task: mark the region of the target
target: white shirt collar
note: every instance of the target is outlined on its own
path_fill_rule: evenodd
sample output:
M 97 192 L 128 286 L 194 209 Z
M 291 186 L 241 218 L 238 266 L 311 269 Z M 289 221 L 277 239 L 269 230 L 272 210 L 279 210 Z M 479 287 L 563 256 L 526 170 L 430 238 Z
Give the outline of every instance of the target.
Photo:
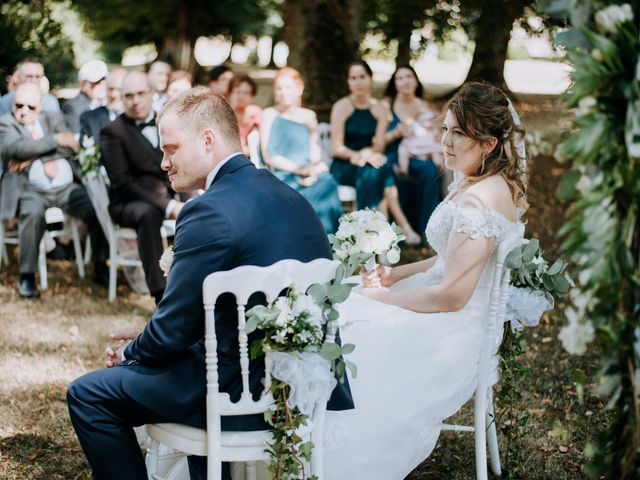
M 207 176 L 205 186 L 205 190 L 209 190 L 208 189 L 212 183 L 220 169 L 220 168 L 232 158 L 237 155 L 241 155 L 241 152 L 234 152 L 221 160 L 218 164 Z

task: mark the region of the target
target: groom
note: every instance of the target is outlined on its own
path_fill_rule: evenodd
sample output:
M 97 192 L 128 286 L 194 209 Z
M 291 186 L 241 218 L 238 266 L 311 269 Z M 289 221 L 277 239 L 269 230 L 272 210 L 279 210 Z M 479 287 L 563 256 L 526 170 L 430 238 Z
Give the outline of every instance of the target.
M 205 362 L 202 282 L 212 272 L 229 270 L 242 265 L 266 266 L 290 257 L 305 262 L 318 258 L 330 258 L 331 252 L 323 226 L 309 203 L 299 194 L 265 170 L 259 170 L 241 153 L 238 125 L 234 112 L 222 97 L 205 88 L 189 90 L 168 102 L 158 117 L 163 157 L 161 167 L 167 172 L 173 188 L 179 192 L 205 188 L 204 194 L 185 205 L 177 219 L 173 261 L 165 294 L 143 332 L 136 336 L 123 334 L 114 337 L 127 340 L 121 347 L 107 350 L 109 368 L 89 373 L 71 383 L 67 396 L 71 420 L 96 479 L 147 480 L 145 464 L 132 427 L 149 423 L 177 422 L 201 428 L 205 427 Z M 232 400 L 238 399 L 241 389 L 239 374 L 236 312 L 234 302 L 221 298 L 216 309 L 220 389 L 230 393 Z M 354 408 L 346 381 L 334 390 L 328 407 L 337 410 Z M 248 430 L 265 428 L 259 418 L 229 417 L 222 430 Z M 251 366 L 250 384 L 258 389 L 265 365 Z M 190 462 L 192 477 L 203 468 L 203 460 Z

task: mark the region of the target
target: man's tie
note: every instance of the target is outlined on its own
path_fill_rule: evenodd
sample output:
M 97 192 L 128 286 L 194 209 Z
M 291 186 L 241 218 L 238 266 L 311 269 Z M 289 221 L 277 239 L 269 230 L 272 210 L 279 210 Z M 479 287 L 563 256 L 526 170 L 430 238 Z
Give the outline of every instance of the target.
M 43 162 L 44 173 L 48 178 L 52 180 L 56 178 L 58 172 L 56 160 L 52 160 L 47 162 Z M 28 128 L 34 140 L 39 140 L 43 138 L 44 134 L 41 128 L 37 128 L 37 124 L 30 124 Z
M 152 119 L 147 122 L 142 122 L 137 124 L 136 126 L 141 130 L 149 126 L 151 126 L 155 127 L 156 125 L 156 120 L 154 116 Z

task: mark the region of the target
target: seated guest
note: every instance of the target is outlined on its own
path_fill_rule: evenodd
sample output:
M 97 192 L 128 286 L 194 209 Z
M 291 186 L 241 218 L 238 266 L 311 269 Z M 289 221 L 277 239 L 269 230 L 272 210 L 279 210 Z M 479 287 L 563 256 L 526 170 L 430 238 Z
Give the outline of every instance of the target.
M 40 86 L 44 76 L 44 68 L 41 62 L 37 59 L 33 57 L 27 57 L 16 66 L 17 82 L 16 87 L 21 84 L 26 83 L 33 83 Z M 44 94 L 42 98 L 41 112 L 60 112 L 60 107 L 57 98 L 52 95 Z M 12 112 L 13 100 L 15 94 L 15 90 L 0 97 L 0 116 Z
M 100 130 L 107 124 L 112 121 L 123 112 L 123 107 L 121 95 L 121 87 L 122 81 L 128 72 L 125 68 L 120 67 L 113 70 L 106 78 L 107 100 L 107 105 L 85 112 L 81 115 L 79 120 L 80 128 L 80 139 L 87 137 L 94 138 L 96 142 L 99 142 L 100 136 Z
M 412 226 L 419 232 L 424 235 L 427 223 L 432 213 L 440 201 L 441 193 L 442 172 L 445 170 L 439 149 L 434 149 L 430 154 L 410 155 L 408 149 L 402 161 L 400 145 L 411 141 L 415 124 L 428 117 L 431 124 L 439 114 L 437 108 L 423 99 L 423 88 L 414 69 L 409 64 L 398 68 L 391 77 L 385 91 L 385 102 L 388 106 L 390 122 L 385 137 L 386 148 L 385 152 L 392 165 L 399 165 L 400 176 L 397 180 L 401 205 L 405 210 Z M 429 147 L 431 140 L 427 138 L 427 145 L 421 145 Z M 403 178 L 402 173 L 407 173 Z
M 323 224 L 327 233 L 333 233 L 337 230 L 338 220 L 342 213 L 342 206 L 338 195 L 336 182 L 327 171 L 327 165 L 321 161 L 321 153 L 318 141 L 316 115 L 313 111 L 300 107 L 304 85 L 299 73 L 295 69 L 288 67 L 278 71 L 274 81 L 274 94 L 276 105 L 264 110 L 260 129 L 260 136 L 263 160 L 270 167 L 276 176 L 303 195 L 315 209 Z
M 253 105 L 257 89 L 255 81 L 249 76 L 245 74 L 240 74 L 234 76 L 229 85 L 229 101 L 237 116 L 239 125 L 241 143 L 245 155 L 249 154 L 247 142 L 247 138 L 251 131 L 258 129 L 260 124 L 262 109 L 256 105 Z M 253 162 L 259 159 L 252 159 Z
M 108 283 L 108 275 L 105 263 L 106 251 L 106 242 L 86 192 L 82 186 L 75 182 L 72 167 L 67 158 L 80 149 L 73 133 L 66 129 L 62 115 L 58 113 L 41 114 L 41 93 L 38 85 L 26 82 L 15 90 L 13 112 L 0 117 L 0 142 L 5 171 L 0 192 L 0 221 L 18 216 L 19 223 L 20 277 L 18 288 L 19 295 L 26 298 L 35 298 L 40 296 L 35 283 L 39 244 L 45 230 L 45 210 L 50 207 L 58 207 L 87 224 L 94 253 L 94 280 L 104 286 Z
M 167 91 L 167 98 L 170 99 L 185 91 L 192 89 L 192 75 L 188 72 L 184 70 L 174 70 L 169 77 Z
M 163 156 L 159 148 L 158 130 L 155 121 L 155 113 L 152 109 L 153 90 L 146 75 L 141 72 L 129 72 L 122 81 L 122 95 L 125 112 L 103 128 L 100 135 L 100 144 L 102 151 L 102 159 L 110 180 L 110 202 L 109 209 L 112 219 L 119 225 L 135 229 L 138 237 L 138 247 L 149 291 L 158 303 L 161 299 L 166 285 L 166 280 L 159 265 L 159 260 L 163 252 L 163 247 L 160 229 L 165 218 L 175 219 L 183 206 L 182 202 L 176 201 L 166 173 L 162 171 L 160 166 Z
M 214 92 L 224 96 L 226 98 L 228 98 L 229 92 L 229 83 L 233 77 L 233 73 L 231 69 L 224 65 L 220 65 L 213 68 L 209 73 L 209 86 Z
M 88 111 L 104 105 L 106 98 L 106 84 L 105 80 L 108 74 L 108 69 L 105 63 L 99 60 L 92 60 L 82 65 L 78 73 L 78 78 L 80 85 L 80 91 L 77 96 L 65 102 L 62 107 L 66 125 L 68 129 L 74 133 L 80 133 L 80 124 L 79 119 L 81 114 Z
M 152 107 L 156 114 L 168 99 L 167 92 L 169 78 L 172 68 L 170 64 L 163 61 L 157 60 L 150 64 L 147 72 L 148 80 L 153 91 Z
M 398 192 L 390 165 L 386 163 L 386 158 L 382 151 L 384 147 L 384 134 L 387 123 L 387 108 L 373 98 L 371 93 L 373 84 L 372 71 L 365 61 L 355 61 L 348 66 L 347 78 L 350 95 L 339 100 L 333 105 L 331 113 L 331 137 L 334 160 L 331 165 L 331 173 L 339 184 L 353 186 L 356 190 L 357 209 L 369 208 L 378 210 L 386 215 L 390 213 L 404 232 L 407 244 L 414 245 L 421 243 L 421 238 L 411 227 L 399 203 Z

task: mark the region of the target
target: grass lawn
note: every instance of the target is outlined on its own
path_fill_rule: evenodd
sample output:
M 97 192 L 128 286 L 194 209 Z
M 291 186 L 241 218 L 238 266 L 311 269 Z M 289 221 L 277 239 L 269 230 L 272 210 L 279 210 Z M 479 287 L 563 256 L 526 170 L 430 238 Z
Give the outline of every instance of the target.
M 69 421 L 65 401 L 66 386 L 72 379 L 103 364 L 103 350 L 109 344 L 107 333 L 121 329 L 141 329 L 154 309 L 152 298 L 135 294 L 121 281 L 116 302 L 110 306 L 106 300 L 106 290 L 93 286 L 89 280 L 78 280 L 74 264 L 68 261 L 49 261 L 49 288 L 38 301 L 22 301 L 13 289 L 18 277 L 15 257 L 10 265 L 0 271 L 0 426 L 0 479 L 90 479 L 89 470 Z M 589 372 L 596 368 L 597 353 L 592 351 L 580 358 L 570 356 L 563 351 L 557 338 L 561 317 L 557 311 L 543 319 L 540 326 L 527 332 L 529 347 L 523 359 L 531 372 L 522 386 L 523 400 L 518 408 L 529 411 L 530 420 L 520 442 L 518 474 L 524 479 L 533 480 L 586 478 L 581 469 L 584 461 L 581 453 L 585 444 L 606 421 L 603 410 L 606 399 L 595 397 L 587 389 L 583 403 L 579 402 L 571 377 L 572 369 L 579 368 Z M 538 156 L 532 164 L 527 236 L 539 238 L 549 257 L 555 258 L 560 241 L 554 234 L 563 223 L 567 206 L 556 199 L 555 190 L 564 169 L 548 156 Z M 410 480 L 435 479 L 450 480 L 475 478 L 473 435 L 444 432 L 432 455 L 409 476 Z M 540 131 L 546 137 L 555 140 L 569 122 L 559 111 L 556 97 L 522 96 L 520 107 L 526 128 Z M 406 260 L 421 258 L 427 252 L 411 249 L 404 252 Z M 453 419 L 460 422 L 471 420 L 470 408 L 466 408 Z

